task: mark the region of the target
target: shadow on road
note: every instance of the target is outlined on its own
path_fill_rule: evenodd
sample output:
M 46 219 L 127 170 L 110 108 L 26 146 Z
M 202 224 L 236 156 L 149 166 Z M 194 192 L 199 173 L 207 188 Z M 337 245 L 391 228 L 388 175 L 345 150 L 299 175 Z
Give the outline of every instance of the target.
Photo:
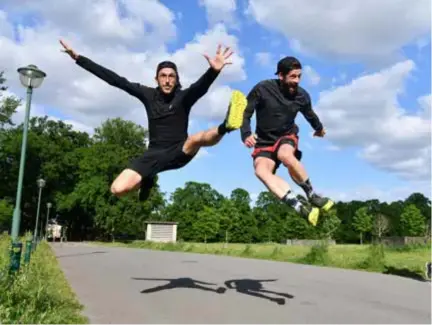
M 60 258 L 70 257 L 83 256 L 87 255 L 102 254 L 107 253 L 107 251 L 93 251 L 95 252 L 85 253 L 68 254 L 62 255 L 58 255 L 55 257 Z
M 200 281 L 185 277 L 185 278 L 170 279 L 158 278 L 131 278 L 135 280 L 156 281 L 167 281 L 168 283 L 151 288 L 147 289 L 141 291 L 141 293 L 153 293 L 159 291 L 177 288 L 186 288 L 199 289 L 205 291 L 209 291 L 217 293 L 222 294 L 226 291 L 226 288 L 220 287 L 216 289 L 203 286 L 206 285 L 215 285 L 217 284 Z
M 277 292 L 265 289 L 262 284 L 262 282 L 272 282 L 277 280 L 266 280 L 244 279 L 236 279 L 225 281 L 225 286 L 229 289 L 234 289 L 238 292 L 244 294 L 260 298 L 266 299 L 281 305 L 285 304 L 285 298 L 290 299 L 294 298 L 294 296 L 286 293 Z M 170 279 L 164 278 L 133 278 L 134 280 L 155 281 L 164 281 L 168 283 L 140 291 L 143 293 L 150 293 L 177 288 L 191 288 L 223 294 L 227 289 L 223 287 L 220 287 L 216 289 L 203 286 L 206 285 L 215 285 L 217 284 L 200 281 L 185 277 L 183 278 Z M 272 294 L 280 297 L 272 297 L 265 294 Z
M 285 298 L 291 299 L 295 296 L 285 293 L 277 292 L 268 290 L 263 288 L 262 282 L 271 282 L 276 281 L 276 279 L 270 280 L 240 279 L 233 280 L 229 280 L 225 282 L 226 287 L 230 289 L 236 289 L 237 292 L 244 294 L 269 300 L 277 303 L 280 305 L 285 305 Z M 277 296 L 284 297 L 284 298 L 277 298 L 266 295 L 264 294 L 272 294 Z
M 404 277 L 406 277 L 415 280 L 425 282 L 427 281 L 423 276 L 418 273 L 417 273 L 406 268 L 397 268 L 389 266 L 390 267 L 386 267 L 385 271 L 382 273 L 386 274 L 399 276 Z

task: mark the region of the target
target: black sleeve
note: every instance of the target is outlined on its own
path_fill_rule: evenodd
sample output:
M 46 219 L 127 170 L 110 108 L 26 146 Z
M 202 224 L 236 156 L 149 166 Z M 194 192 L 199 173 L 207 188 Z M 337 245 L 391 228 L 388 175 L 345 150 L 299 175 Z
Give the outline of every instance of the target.
M 196 82 L 190 85 L 186 91 L 185 100 L 187 104 L 187 109 L 190 109 L 195 103 L 197 101 L 204 95 L 205 95 L 212 84 L 218 76 L 220 72 L 215 70 L 210 67 Z
M 76 64 L 98 77 L 110 85 L 118 88 L 128 93 L 133 96 L 138 97 L 144 96 L 142 88 L 146 88 L 138 83 L 134 83 L 129 81 L 125 78 L 106 68 L 96 63 L 88 58 L 84 56 L 80 55 L 76 61 Z
M 315 131 L 319 131 L 323 129 L 323 126 L 319 118 L 315 112 L 312 108 L 311 98 L 310 97 L 308 93 L 305 93 L 305 102 L 300 111 L 308 122 L 312 127 Z
M 242 125 L 240 129 L 241 138 L 242 142 L 244 142 L 246 138 L 252 134 L 251 129 L 251 118 L 255 112 L 256 108 L 260 101 L 260 96 L 258 86 L 256 86 L 248 93 L 247 98 L 248 103 L 243 115 L 243 121 Z

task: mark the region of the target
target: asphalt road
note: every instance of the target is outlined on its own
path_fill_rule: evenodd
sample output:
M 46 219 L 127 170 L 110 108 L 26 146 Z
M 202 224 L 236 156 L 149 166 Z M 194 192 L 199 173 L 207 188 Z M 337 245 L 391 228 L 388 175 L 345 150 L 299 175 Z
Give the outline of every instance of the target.
M 431 324 L 431 283 L 395 276 L 356 271 L 317 267 L 305 265 L 229 257 L 123 248 L 111 248 L 74 243 L 56 244 L 52 245 L 63 270 L 78 298 L 85 307 L 85 313 L 92 323 L 208 323 L 344 323 L 403 323 Z

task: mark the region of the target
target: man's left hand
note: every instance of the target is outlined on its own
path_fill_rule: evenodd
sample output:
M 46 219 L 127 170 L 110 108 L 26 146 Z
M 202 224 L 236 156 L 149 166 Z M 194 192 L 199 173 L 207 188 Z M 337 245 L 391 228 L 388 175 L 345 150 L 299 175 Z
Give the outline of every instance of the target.
M 326 132 L 324 128 L 323 129 L 319 131 L 315 131 L 315 133 L 313 135 L 316 137 L 325 137 L 323 136 L 327 133 Z
M 226 47 L 224 51 L 222 51 L 222 47 L 219 43 L 216 53 L 216 55 L 214 58 L 210 58 L 207 54 L 204 54 L 204 56 L 207 60 L 212 68 L 217 71 L 220 71 L 225 65 L 232 64 L 232 62 L 227 60 L 233 53 L 233 51 L 229 48 L 231 47 Z

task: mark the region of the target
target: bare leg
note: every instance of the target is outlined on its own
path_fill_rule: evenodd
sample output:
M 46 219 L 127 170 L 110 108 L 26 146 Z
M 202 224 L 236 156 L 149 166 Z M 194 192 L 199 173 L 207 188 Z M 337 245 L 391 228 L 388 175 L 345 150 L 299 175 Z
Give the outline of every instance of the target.
M 142 179 L 141 175 L 134 171 L 130 169 L 124 169 L 117 177 L 113 182 L 111 186 L 111 192 L 118 197 L 123 196 L 129 192 L 138 188 Z
M 317 224 L 319 213 L 319 209 L 313 209 L 309 207 L 302 204 L 297 198 L 295 194 L 291 190 L 290 186 L 286 181 L 279 177 L 273 174 L 273 169 L 275 165 L 275 162 L 269 158 L 265 157 L 257 157 L 255 160 L 255 174 L 275 196 L 292 207 L 304 217 L 308 219 L 313 225 Z
M 210 147 L 216 145 L 223 138 L 224 134 L 219 134 L 218 127 L 214 127 L 205 131 L 201 131 L 188 137 L 183 147 L 183 152 L 189 155 L 192 155 L 199 151 L 200 147 Z
M 298 186 L 302 188 L 310 202 L 315 206 L 327 211 L 334 205 L 334 202 L 327 198 L 319 196 L 314 192 L 313 188 L 306 171 L 302 163 L 295 157 L 294 152 L 295 149 L 289 144 L 284 144 L 279 148 L 278 155 L 278 159 L 287 167 L 289 172 L 291 176 Z
M 284 166 L 288 168 L 290 175 L 296 183 L 302 183 L 308 179 L 308 175 L 302 163 L 295 157 L 294 152 L 295 149 L 289 144 L 284 144 L 279 147 L 278 153 L 278 158 L 284 165 Z
M 254 162 L 255 173 L 258 178 L 274 195 L 280 199 L 282 199 L 290 189 L 290 186 L 284 179 L 272 173 L 275 166 L 275 162 L 269 158 L 263 157 L 257 157 Z
M 183 152 L 189 155 L 192 155 L 197 153 L 201 147 L 210 147 L 215 145 L 220 142 L 224 135 L 241 127 L 243 113 L 247 104 L 247 99 L 240 91 L 233 91 L 231 97 L 227 113 L 225 119 L 218 127 L 214 127 L 208 130 L 199 132 L 189 137 L 186 141 L 183 147 Z

